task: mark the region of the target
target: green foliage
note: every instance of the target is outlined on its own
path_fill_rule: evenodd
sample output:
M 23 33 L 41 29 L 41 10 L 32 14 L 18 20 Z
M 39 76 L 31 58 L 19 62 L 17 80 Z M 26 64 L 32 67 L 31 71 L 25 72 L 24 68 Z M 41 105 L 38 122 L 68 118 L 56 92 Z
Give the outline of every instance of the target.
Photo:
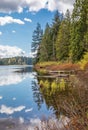
M 42 36 L 43 34 L 43 29 L 42 31 L 41 26 L 38 22 L 36 28 L 34 31 L 32 37 L 32 51 L 35 52 L 37 48 L 38 48 L 40 43 L 41 43 Z
M 47 80 L 43 81 L 45 80 L 40 80 L 39 83 L 40 87 L 41 87 L 47 90 L 48 89 L 50 88 L 50 82 Z
M 56 60 L 56 43 L 58 32 L 60 27 L 61 21 L 62 20 L 60 15 L 58 11 L 57 10 L 54 16 L 54 19 L 53 20 L 51 29 L 52 35 L 52 47 L 53 45 L 52 52 L 52 57 L 53 59 L 51 60 Z
M 44 85 L 46 88 L 46 89 L 50 88 L 50 82 L 47 80 L 45 80 Z
M 55 93 L 57 89 L 57 85 L 56 81 L 53 81 L 51 84 L 51 93 Z
M 44 85 L 43 79 L 42 81 L 41 79 L 39 83 L 40 87 L 43 87 Z
M 34 31 L 32 37 L 32 50 L 31 48 L 32 52 L 36 53 L 36 55 L 34 59 L 34 63 L 35 63 L 39 61 L 40 49 L 40 45 L 43 35 L 43 29 L 42 31 L 41 26 L 38 22 L 36 28 Z
M 80 66 L 81 70 L 82 68 L 83 70 L 88 63 L 88 52 L 86 53 L 85 53 L 81 61 L 79 62 Z
M 71 57 L 73 62 L 78 61 L 83 57 L 84 53 L 84 52 L 88 51 L 88 40 L 86 36 L 88 32 L 88 22 L 87 24 L 88 16 L 88 7 L 87 0 L 76 0 L 75 4 L 74 5 L 74 9 L 72 15 L 72 20 L 71 35 Z
M 59 82 L 59 87 L 60 91 L 64 91 L 65 89 L 66 84 L 64 79 L 61 79 L 60 84 Z
M 33 38 L 33 46 L 34 48 L 38 48 L 37 62 L 54 61 L 59 61 L 63 62 L 66 61 L 70 62 L 70 61 L 74 63 L 80 61 L 83 57 L 83 56 L 87 51 L 88 53 L 88 1 L 86 0 L 76 0 L 74 4 L 74 8 L 72 14 L 72 16 L 69 11 L 68 9 L 64 17 L 63 16 L 63 15 L 58 13 L 58 11 L 57 10 L 52 21 L 52 23 L 50 26 L 47 22 L 43 36 L 42 35 L 39 37 L 41 37 L 39 41 L 38 35 L 38 31 L 41 35 L 41 28 L 42 27 L 36 28 L 36 31 L 34 31 Z
M 44 34 L 41 42 L 40 49 L 39 61 L 41 62 L 44 61 L 49 61 L 51 59 L 52 53 L 52 46 L 51 42 L 52 44 L 51 35 L 51 31 L 48 23 L 47 22 Z
M 47 74 L 47 70 L 45 69 L 39 69 L 38 73 L 39 75 L 43 75 Z
M 32 59 L 28 57 L 13 57 L 11 58 L 4 58 L 0 59 L 0 65 L 32 65 Z

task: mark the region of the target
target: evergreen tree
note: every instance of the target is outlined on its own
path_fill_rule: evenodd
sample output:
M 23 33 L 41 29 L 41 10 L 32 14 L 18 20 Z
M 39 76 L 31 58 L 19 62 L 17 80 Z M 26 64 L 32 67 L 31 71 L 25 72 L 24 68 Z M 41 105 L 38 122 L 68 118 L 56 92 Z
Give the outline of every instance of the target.
M 88 22 L 87 24 L 88 16 L 88 11 L 87 4 L 88 6 L 87 1 L 88 0 L 76 0 L 75 5 L 74 3 L 74 8 L 72 16 L 72 22 L 71 37 L 71 57 L 73 62 L 77 61 L 81 59 L 84 53 L 84 52 L 88 50 L 88 43 L 86 34 L 88 34 Z M 87 48 L 84 47 L 87 45 Z
M 62 61 L 67 60 L 68 60 L 69 56 L 69 52 L 70 40 L 70 23 L 71 25 L 70 13 L 68 9 L 65 15 L 65 17 L 61 23 L 57 38 L 56 43 L 56 56 L 57 60 L 61 61 L 64 60 Z
M 48 23 L 46 25 L 44 34 L 42 40 L 40 47 L 40 59 L 39 57 L 40 61 L 47 61 L 51 60 L 52 56 L 52 47 L 51 34 L 51 29 Z
M 32 38 L 32 50 L 31 48 L 32 52 L 33 54 L 34 52 L 34 56 L 35 58 L 33 60 L 34 64 L 35 63 L 39 61 L 40 49 L 40 44 L 42 40 L 43 34 L 43 29 L 42 31 L 41 26 L 38 22 L 35 30 L 34 30 Z
M 42 31 L 41 26 L 38 22 L 36 28 L 34 31 L 32 37 L 32 52 L 34 52 L 38 50 L 39 48 L 39 46 L 41 42 L 43 34 L 43 29 Z
M 52 33 L 52 43 L 53 47 L 52 50 L 53 56 L 53 60 L 56 60 L 56 47 L 55 43 L 56 43 L 57 36 L 59 29 L 61 21 L 61 18 L 59 17 L 61 17 L 58 11 L 57 10 L 54 16 L 54 19 L 53 20 L 51 29 Z

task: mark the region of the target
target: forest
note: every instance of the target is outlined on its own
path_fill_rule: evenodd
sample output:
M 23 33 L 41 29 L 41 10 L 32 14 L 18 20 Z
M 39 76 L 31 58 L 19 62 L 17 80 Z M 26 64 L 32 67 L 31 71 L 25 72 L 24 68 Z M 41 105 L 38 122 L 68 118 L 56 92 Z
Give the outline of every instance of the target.
M 0 61 L 0 65 L 32 65 L 32 58 L 26 57 L 13 57 L 11 58 L 1 58 Z
M 62 63 L 65 62 L 77 63 L 85 57 L 88 59 L 88 5 L 87 0 L 76 0 L 74 4 L 74 8 L 72 14 L 68 9 L 65 14 L 61 14 L 57 11 L 56 10 L 53 20 L 52 18 L 52 23 L 49 25 L 47 22 L 46 25 L 45 30 L 42 29 L 40 24 L 38 22 L 36 28 L 33 33 L 32 40 L 32 52 L 37 52 L 36 54 L 35 61 L 36 63 L 39 62 L 54 61 L 58 61 Z

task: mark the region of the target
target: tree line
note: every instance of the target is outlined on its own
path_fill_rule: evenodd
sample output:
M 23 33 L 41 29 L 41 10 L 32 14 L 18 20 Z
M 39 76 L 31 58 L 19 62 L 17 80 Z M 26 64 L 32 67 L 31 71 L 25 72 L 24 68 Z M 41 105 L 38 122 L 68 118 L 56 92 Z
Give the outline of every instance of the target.
M 26 57 L 13 57 L 11 58 L 1 58 L 0 61 L 0 65 L 32 65 L 32 58 Z
M 52 21 L 52 23 L 50 26 L 47 22 L 46 25 L 45 30 L 43 31 L 40 24 L 38 22 L 36 28 L 33 33 L 32 40 L 32 52 L 37 52 L 36 55 L 36 62 L 51 61 L 60 61 L 62 62 L 67 61 L 74 62 L 72 63 L 77 62 L 82 59 L 84 54 L 88 52 L 88 5 L 87 0 L 75 0 L 74 7 L 72 15 L 68 9 L 65 14 L 66 15 L 60 14 L 57 10 Z

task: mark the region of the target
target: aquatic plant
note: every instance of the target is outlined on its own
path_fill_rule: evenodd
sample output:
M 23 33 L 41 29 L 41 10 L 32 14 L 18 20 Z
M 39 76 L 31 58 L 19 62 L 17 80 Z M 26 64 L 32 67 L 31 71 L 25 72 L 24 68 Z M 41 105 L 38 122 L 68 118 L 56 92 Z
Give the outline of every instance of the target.
M 41 87 L 45 86 L 44 85 L 44 84 L 43 80 L 40 80 L 39 85 Z
M 66 83 L 64 79 L 62 78 L 59 84 L 59 89 L 62 90 L 60 91 L 65 90 Z
M 54 80 L 51 84 L 51 89 L 52 93 L 56 93 L 55 92 L 57 88 L 57 84 Z

